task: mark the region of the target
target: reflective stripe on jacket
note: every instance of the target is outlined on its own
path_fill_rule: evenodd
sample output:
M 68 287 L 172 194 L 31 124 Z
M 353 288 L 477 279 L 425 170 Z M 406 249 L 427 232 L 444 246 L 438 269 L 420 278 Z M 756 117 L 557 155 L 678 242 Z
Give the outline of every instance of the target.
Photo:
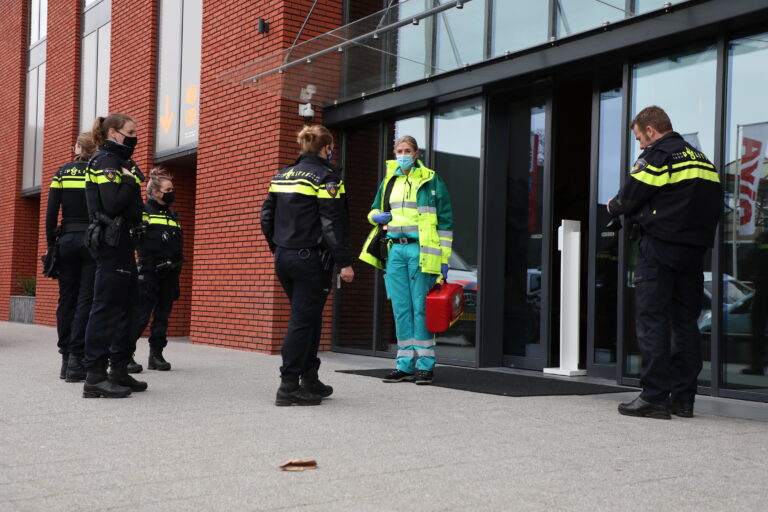
M 418 160 L 418 166 L 412 170 L 413 186 L 417 191 L 416 205 L 403 201 L 398 204 L 391 196 L 390 201 L 391 208 L 413 208 L 417 211 L 418 219 L 417 225 L 420 251 L 419 264 L 423 273 L 439 274 L 443 263 L 447 264 L 451 256 L 453 237 L 453 217 L 450 199 L 446 185 L 434 171 L 425 167 L 422 162 Z M 384 209 L 384 199 L 383 194 L 389 181 L 394 178 L 398 165 L 394 159 L 387 162 L 387 172 L 384 179 L 380 185 L 368 216 L 369 223 L 377 225 L 371 218 Z M 374 227 L 365 241 L 359 259 L 380 269 L 384 268 L 383 262 L 369 253 L 367 249 L 377 229 Z M 401 232 L 405 229 L 400 227 Z

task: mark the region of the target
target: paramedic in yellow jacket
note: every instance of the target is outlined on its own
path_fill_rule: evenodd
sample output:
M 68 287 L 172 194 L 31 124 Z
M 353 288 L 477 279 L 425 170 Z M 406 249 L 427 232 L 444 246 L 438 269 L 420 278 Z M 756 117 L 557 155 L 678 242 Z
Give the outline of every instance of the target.
M 384 263 L 368 251 L 377 228 L 371 231 L 359 259 L 385 270 L 384 279 L 388 297 L 392 302 L 398 346 L 396 369 L 387 375 L 383 382 L 414 382 L 427 385 L 432 382 L 435 359 L 435 336 L 427 330 L 425 316 L 426 294 L 437 281 L 446 279 L 453 238 L 453 217 L 449 194 L 445 184 L 436 172 L 424 166 L 419 157 L 417 141 L 412 136 L 401 136 L 395 143 L 395 160 L 387 161 L 387 172 L 374 200 L 368 218 L 372 224 L 383 226 L 387 233 L 388 257 Z

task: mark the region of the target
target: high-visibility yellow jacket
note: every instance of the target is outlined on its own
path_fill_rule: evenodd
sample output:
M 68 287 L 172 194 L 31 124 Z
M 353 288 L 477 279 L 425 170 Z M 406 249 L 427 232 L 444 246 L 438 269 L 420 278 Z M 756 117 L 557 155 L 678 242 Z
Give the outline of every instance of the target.
M 445 184 L 436 172 L 424 166 L 420 160 L 416 166 L 409 172 L 408 177 L 411 181 L 411 190 L 406 188 L 406 194 L 411 193 L 411 197 L 390 197 L 390 209 L 402 208 L 404 214 L 400 218 L 411 218 L 414 210 L 417 215 L 417 228 L 420 250 L 419 264 L 423 273 L 440 274 L 442 263 L 448 264 L 451 255 L 453 238 L 453 216 L 449 194 Z M 387 172 L 374 199 L 368 218 L 370 224 L 377 225 L 371 218 L 384 209 L 384 192 L 390 180 L 396 178 L 395 172 L 400 168 L 395 160 L 389 160 L 387 164 Z M 374 227 L 365 242 L 359 259 L 380 269 L 384 268 L 383 262 L 366 251 L 376 231 Z M 399 226 L 395 223 L 390 231 L 394 234 L 414 231 L 412 226 Z M 416 202 L 412 201 L 412 190 L 416 191 Z

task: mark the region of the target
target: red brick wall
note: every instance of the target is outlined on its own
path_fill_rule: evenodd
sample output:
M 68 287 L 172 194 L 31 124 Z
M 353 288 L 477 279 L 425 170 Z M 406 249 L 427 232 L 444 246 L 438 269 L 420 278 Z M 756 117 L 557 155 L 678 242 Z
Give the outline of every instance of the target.
M 195 342 L 275 353 L 279 350 L 288 320 L 288 302 L 274 276 L 272 257 L 259 229 L 259 211 L 270 179 L 280 167 L 289 164 L 297 154 L 295 135 L 302 122 L 297 116 L 298 102 L 223 81 L 218 78 L 221 74 L 291 45 L 312 4 L 312 0 L 292 1 L 266 0 L 255 6 L 235 0 L 204 3 L 198 170 L 192 302 L 191 335 Z M 341 2 L 324 1 L 316 11 L 304 32 L 303 41 L 341 24 Z M 270 33 L 257 35 L 254 28 L 260 16 L 270 23 Z M 324 339 L 327 347 L 330 332 L 326 327 Z
M 78 134 L 79 124 L 79 101 L 81 29 L 81 0 L 60 0 L 55 2 L 49 2 L 47 45 L 47 73 L 46 90 L 43 165 L 43 172 L 40 201 L 41 206 L 39 220 L 38 253 L 43 254 L 46 250 L 45 225 L 45 214 L 50 182 L 52 177 L 60 166 L 72 159 L 72 148 Z M 37 278 L 37 295 L 35 309 L 35 323 L 54 326 L 56 322 L 55 313 L 58 296 L 58 288 L 57 281 L 42 276 L 41 265 L 38 265 Z
M 3 57 L 0 61 L 0 137 L 6 149 L 0 153 L 0 320 L 7 320 L 9 312 L 9 296 L 20 292 L 15 280 L 22 276 L 33 277 L 36 271 L 37 233 L 39 198 L 21 198 L 23 146 L 24 107 L 26 84 L 26 61 L 28 45 L 28 20 L 27 3 L 16 0 L 0 0 L 0 35 L 0 53 Z

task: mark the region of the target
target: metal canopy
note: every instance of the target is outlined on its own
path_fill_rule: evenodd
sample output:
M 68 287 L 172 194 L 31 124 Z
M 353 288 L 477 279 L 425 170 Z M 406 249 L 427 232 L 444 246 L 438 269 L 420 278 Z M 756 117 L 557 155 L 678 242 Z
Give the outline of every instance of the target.
M 387 8 L 302 43 L 269 55 L 219 76 L 223 80 L 251 87 L 305 104 L 325 104 L 348 98 L 364 96 L 366 92 L 381 90 L 388 78 L 397 83 L 418 80 L 442 72 L 431 63 L 431 43 L 425 27 L 432 18 L 451 9 L 461 9 L 469 0 L 404 0 L 398 3 L 393 0 Z M 417 69 L 421 72 L 407 80 L 398 79 L 400 69 Z M 398 51 L 399 41 L 409 50 Z M 414 41 L 421 43 L 414 48 L 406 43 Z

